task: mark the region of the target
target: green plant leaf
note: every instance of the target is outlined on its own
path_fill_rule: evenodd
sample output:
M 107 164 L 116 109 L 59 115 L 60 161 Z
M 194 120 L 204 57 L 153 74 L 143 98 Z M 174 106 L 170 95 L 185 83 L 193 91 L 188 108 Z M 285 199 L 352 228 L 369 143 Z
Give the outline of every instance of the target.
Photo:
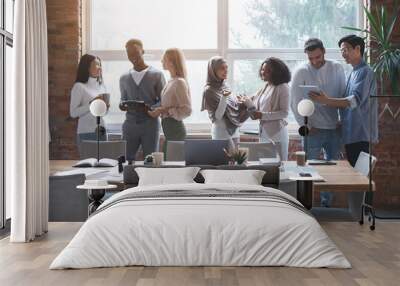
M 366 33 L 370 33 L 371 32 L 366 29 L 362 29 L 353 27 L 345 26 L 340 27 L 343 29 L 347 29 L 348 30 L 362 32 Z
M 392 18 L 390 22 L 390 24 L 388 28 L 387 34 L 389 39 L 390 39 L 396 23 L 398 19 L 398 15 L 400 14 L 400 6 L 397 6 L 397 2 L 396 0 L 394 6 L 398 8 L 393 12 Z

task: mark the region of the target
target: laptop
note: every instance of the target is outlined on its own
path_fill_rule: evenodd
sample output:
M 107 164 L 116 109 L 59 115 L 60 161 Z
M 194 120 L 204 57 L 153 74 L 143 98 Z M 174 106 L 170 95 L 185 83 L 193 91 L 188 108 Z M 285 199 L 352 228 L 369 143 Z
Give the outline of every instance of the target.
M 228 151 L 229 144 L 229 140 L 221 140 L 199 139 L 185 140 L 185 159 L 186 165 L 228 165 L 229 160 L 224 151 L 223 152 L 224 147 Z

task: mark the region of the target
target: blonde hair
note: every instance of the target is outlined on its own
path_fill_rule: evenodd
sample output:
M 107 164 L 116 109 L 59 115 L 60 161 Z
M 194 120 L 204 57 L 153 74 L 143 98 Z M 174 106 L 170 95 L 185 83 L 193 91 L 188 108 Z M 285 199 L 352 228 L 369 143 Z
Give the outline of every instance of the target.
M 187 73 L 185 59 L 183 52 L 179 49 L 177 48 L 170 48 L 165 51 L 163 57 L 168 59 L 172 65 L 175 71 L 176 75 L 176 76 L 181 77 L 185 79 L 187 79 Z

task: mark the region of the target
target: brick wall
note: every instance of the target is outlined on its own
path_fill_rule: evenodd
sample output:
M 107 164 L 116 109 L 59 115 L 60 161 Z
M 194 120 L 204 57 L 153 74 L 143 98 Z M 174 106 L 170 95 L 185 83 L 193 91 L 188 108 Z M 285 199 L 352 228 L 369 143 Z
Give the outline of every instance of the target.
M 69 119 L 69 98 L 70 90 L 73 84 L 77 66 L 81 52 L 80 5 L 80 0 L 47 0 L 49 52 L 49 108 L 50 124 L 52 140 L 50 146 L 50 159 L 76 159 L 78 155 L 75 144 L 76 120 Z M 383 110 L 387 102 L 393 113 L 398 115 L 396 119 L 387 111 L 382 114 L 379 121 L 380 133 L 380 143 L 373 147 L 374 155 L 378 157 L 378 162 L 374 174 L 378 192 L 375 196 L 375 205 L 380 206 L 391 206 L 396 207 L 400 206 L 400 124 L 400 99 L 393 99 L 389 100 L 379 99 L 379 110 Z M 301 149 L 299 140 L 291 140 L 289 157 L 297 150 Z M 391 6 L 394 1 L 372 0 L 372 6 L 381 3 Z M 400 22 L 396 28 L 394 41 L 400 42 Z M 342 196 L 338 195 L 336 201 L 339 205 L 345 201 Z
M 66 159 L 77 158 L 77 152 L 75 142 L 76 124 L 76 120 L 69 119 L 69 110 L 70 90 L 75 80 L 76 70 L 80 55 L 80 0 L 47 0 L 48 36 L 49 66 L 49 117 L 51 138 L 50 151 L 50 159 Z
M 373 146 L 373 153 L 378 159 L 376 167 L 373 176 L 377 189 L 375 195 L 374 204 L 378 207 L 388 206 L 399 209 L 400 205 L 400 97 L 391 99 L 385 98 L 378 99 L 379 107 L 379 143 Z M 373 0 L 370 7 L 375 7 L 382 4 L 386 5 L 390 12 L 394 1 Z M 400 44 L 400 21 L 398 21 L 394 33 L 393 41 Z

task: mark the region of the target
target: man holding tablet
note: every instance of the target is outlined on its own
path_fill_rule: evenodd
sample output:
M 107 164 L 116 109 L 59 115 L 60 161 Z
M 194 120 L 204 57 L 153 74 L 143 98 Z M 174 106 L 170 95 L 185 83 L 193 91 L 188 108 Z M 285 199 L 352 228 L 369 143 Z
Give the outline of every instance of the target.
M 303 126 L 304 118 L 297 112 L 297 105 L 303 99 L 309 97 L 309 93 L 322 91 L 328 94 L 332 97 L 341 98 L 344 96 L 346 86 L 345 75 L 343 67 L 337 62 L 325 59 L 325 49 L 321 40 L 316 38 L 311 38 L 305 42 L 304 50 L 308 58 L 308 62 L 303 64 L 297 68 L 293 75 L 290 91 L 291 103 L 291 108 L 297 122 Z M 310 133 L 308 137 L 308 146 L 307 154 L 309 159 L 320 159 L 322 152 L 325 160 L 333 160 L 338 159 L 338 155 L 340 148 L 339 113 L 337 108 L 316 103 L 314 113 L 309 119 Z M 321 205 L 326 207 L 330 206 L 332 198 L 332 193 L 321 193 Z
M 160 123 L 159 118 L 152 118 L 147 113 L 148 108 L 156 106 L 160 103 L 161 97 L 161 92 L 165 85 L 165 80 L 162 72 L 146 64 L 143 57 L 144 53 L 143 45 L 141 41 L 137 39 L 131 39 L 125 45 L 128 58 L 134 67 L 120 77 L 120 89 L 121 95 L 120 110 L 126 111 L 126 118 L 122 126 L 123 138 L 127 143 L 126 154 L 127 160 L 134 160 L 139 147 L 142 146 L 144 156 L 152 153 L 158 150 Z
M 376 143 L 378 140 L 378 128 L 377 101 L 369 102 L 369 96 L 376 96 L 376 79 L 373 71 L 365 62 L 363 58 L 365 47 L 364 41 L 361 37 L 354 35 L 349 35 L 342 38 L 338 43 L 343 57 L 347 63 L 352 65 L 353 69 L 349 76 L 345 91 L 345 96 L 342 98 L 335 98 L 331 93 L 324 91 L 318 93 L 310 92 L 310 98 L 319 103 L 336 108 L 340 108 L 342 124 L 342 138 L 345 148 L 347 158 L 350 164 L 354 167 L 360 153 L 363 152 L 369 153 L 369 142 Z

